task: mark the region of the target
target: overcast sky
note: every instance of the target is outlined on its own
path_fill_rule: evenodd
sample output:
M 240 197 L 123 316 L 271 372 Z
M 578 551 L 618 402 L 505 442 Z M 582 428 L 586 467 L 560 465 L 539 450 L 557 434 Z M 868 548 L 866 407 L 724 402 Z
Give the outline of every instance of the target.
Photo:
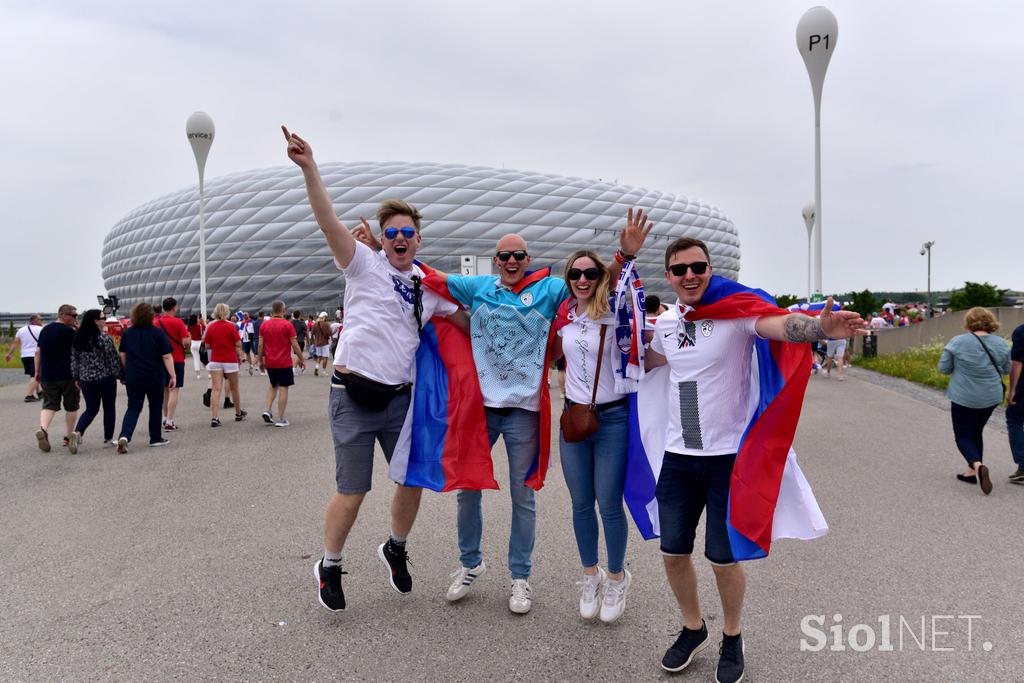
M 783 0 L 618 2 L 557 0 L 389 2 L 149 2 L 8 0 L 0 5 L 1 123 L 9 138 L 2 168 L 3 281 L 0 311 L 54 310 L 62 302 L 90 305 L 104 288 L 100 272 L 101 242 L 113 224 L 138 205 L 196 183 L 193 157 L 184 132 L 185 119 L 195 110 L 207 110 L 218 126 L 206 177 L 288 163 L 278 126 L 284 122 L 310 140 L 320 161 L 394 160 L 466 163 L 609 180 L 689 196 L 717 206 L 736 223 L 741 241 L 741 281 L 778 293 L 806 291 L 806 231 L 799 211 L 813 199 L 813 109 L 809 81 L 794 38 L 798 19 L 814 3 Z M 1024 42 L 1018 38 L 1024 12 L 1018 3 L 835 1 L 827 3 L 838 19 L 839 37 L 825 83 L 822 111 L 824 283 L 825 291 L 926 289 L 926 262 L 917 252 L 925 240 L 934 240 L 932 289 L 953 288 L 969 279 L 1022 289 L 1021 178 Z

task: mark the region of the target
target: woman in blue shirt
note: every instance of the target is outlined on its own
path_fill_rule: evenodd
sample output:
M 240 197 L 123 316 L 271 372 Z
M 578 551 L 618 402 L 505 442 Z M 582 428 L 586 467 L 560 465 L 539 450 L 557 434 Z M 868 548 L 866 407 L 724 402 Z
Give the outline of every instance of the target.
M 154 313 L 152 304 L 141 302 L 131 308 L 131 325 L 122 335 L 120 345 L 120 357 L 125 369 L 125 382 L 128 398 L 128 406 L 123 418 L 121 431 L 117 444 L 117 453 L 127 453 L 127 446 L 132 437 L 145 400 L 149 402 L 149 416 L 148 421 L 150 446 L 163 446 L 169 442 L 163 437 L 161 423 L 164 386 L 172 390 L 175 385 L 175 374 L 169 337 L 161 330 L 153 325 Z
M 1003 339 L 993 334 L 1000 327 L 994 315 L 986 308 L 976 307 L 966 312 L 964 325 L 968 333 L 955 336 L 945 347 L 939 362 L 939 372 L 952 375 L 946 394 L 951 402 L 951 411 L 955 443 L 970 467 L 966 473 L 956 475 L 958 480 L 973 484 L 977 483 L 986 495 L 993 490 L 988 469 L 983 463 L 983 429 L 996 406 L 1002 401 L 1004 390 L 1002 375 L 1010 373 L 1010 350 Z

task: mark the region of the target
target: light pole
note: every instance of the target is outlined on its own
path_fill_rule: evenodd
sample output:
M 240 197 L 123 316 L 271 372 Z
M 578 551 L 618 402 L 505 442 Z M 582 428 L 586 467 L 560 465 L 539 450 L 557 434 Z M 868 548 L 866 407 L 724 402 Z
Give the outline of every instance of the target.
M 823 293 L 822 280 L 822 242 L 820 170 L 820 108 L 822 88 L 826 71 L 838 38 L 838 31 L 836 18 L 827 8 L 818 6 L 810 9 L 803 15 L 798 23 L 796 36 L 798 49 L 805 63 L 811 83 L 815 110 L 815 211 L 816 219 L 815 242 L 815 292 L 819 295 Z
M 205 164 L 214 138 L 215 129 L 213 119 L 206 112 L 195 112 L 188 119 L 186 125 L 186 134 L 193 150 L 197 166 L 199 181 L 199 230 L 200 244 L 199 248 L 200 264 L 200 307 L 203 318 L 207 317 L 206 271 L 205 252 L 205 214 L 204 179 Z
M 802 215 L 806 226 L 808 238 L 807 285 L 807 303 L 811 304 L 811 297 L 812 287 L 811 283 L 812 273 L 812 239 L 816 217 L 815 204 L 807 204 L 802 211 Z
M 927 283 L 928 317 L 933 317 L 932 298 L 930 284 L 930 277 L 931 249 L 935 242 L 933 241 L 927 241 L 921 246 L 920 254 L 923 256 L 927 255 Z

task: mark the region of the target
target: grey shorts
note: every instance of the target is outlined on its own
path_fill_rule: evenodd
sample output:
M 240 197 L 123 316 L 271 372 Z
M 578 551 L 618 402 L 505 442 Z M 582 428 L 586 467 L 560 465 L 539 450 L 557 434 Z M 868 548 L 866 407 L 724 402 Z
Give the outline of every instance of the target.
M 335 454 L 336 484 L 338 493 L 353 494 L 366 493 L 371 489 L 374 448 L 375 440 L 379 442 L 387 461 L 390 462 L 410 405 L 411 393 L 407 392 L 396 396 L 384 411 L 377 412 L 368 410 L 356 404 L 344 388 L 330 388 L 329 413 Z

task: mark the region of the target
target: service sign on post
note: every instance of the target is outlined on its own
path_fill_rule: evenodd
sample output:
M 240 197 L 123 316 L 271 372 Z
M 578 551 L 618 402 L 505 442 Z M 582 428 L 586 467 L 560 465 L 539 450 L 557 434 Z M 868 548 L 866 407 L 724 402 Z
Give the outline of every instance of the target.
M 471 255 L 462 255 L 461 258 L 460 274 L 464 276 L 471 276 L 476 275 L 476 257 Z

